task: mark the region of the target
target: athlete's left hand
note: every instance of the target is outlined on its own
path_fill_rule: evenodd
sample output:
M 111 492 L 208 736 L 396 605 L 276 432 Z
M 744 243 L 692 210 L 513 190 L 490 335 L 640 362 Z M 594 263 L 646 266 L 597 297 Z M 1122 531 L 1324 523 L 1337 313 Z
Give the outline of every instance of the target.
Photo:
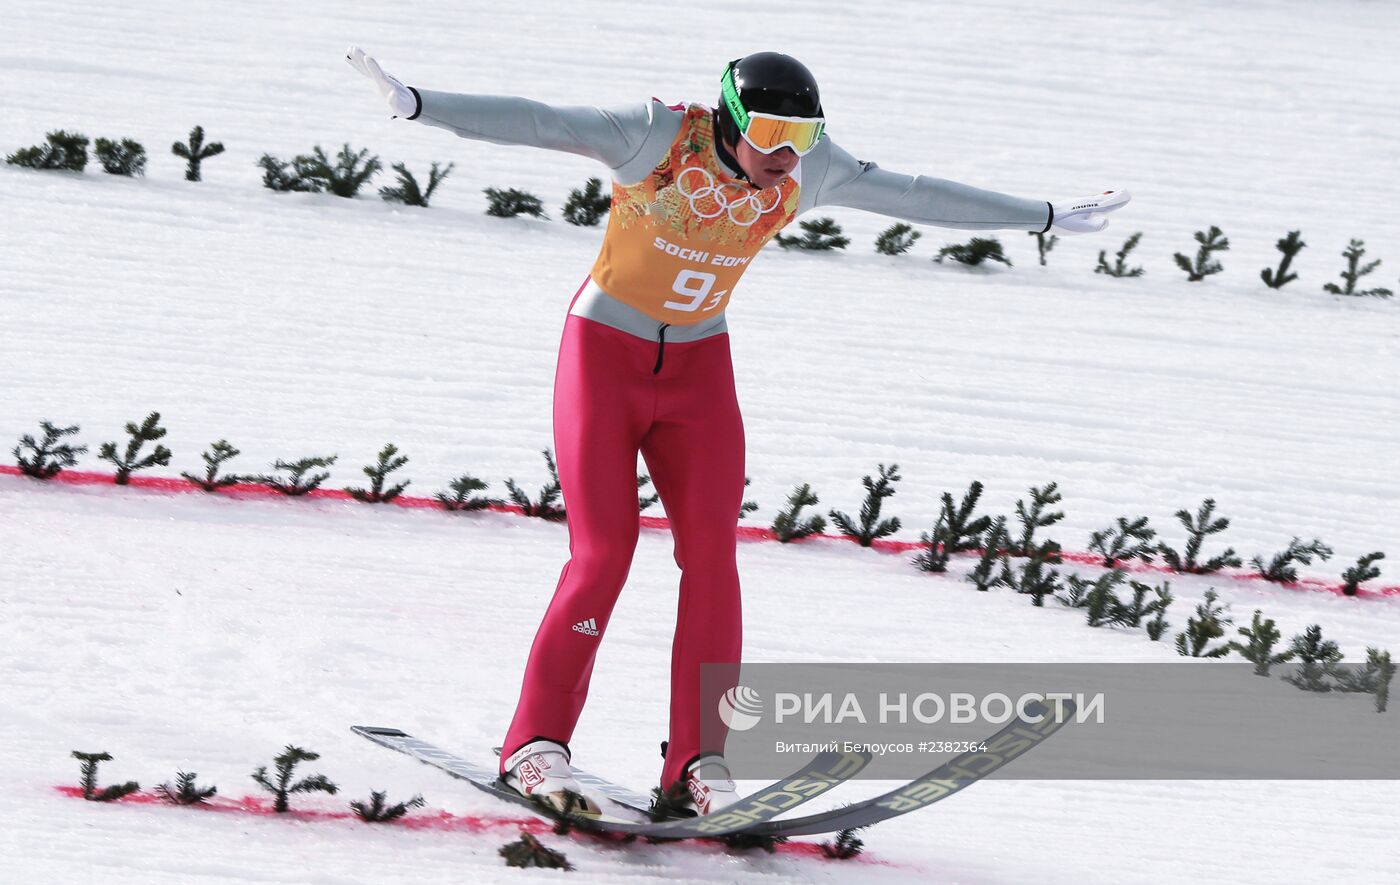
M 1052 229 L 1071 234 L 1088 233 L 1101 231 L 1108 225 L 1108 219 L 1105 215 L 1120 208 L 1131 200 L 1129 192 L 1118 190 L 1109 190 L 1092 196 L 1052 205 L 1053 216 Z

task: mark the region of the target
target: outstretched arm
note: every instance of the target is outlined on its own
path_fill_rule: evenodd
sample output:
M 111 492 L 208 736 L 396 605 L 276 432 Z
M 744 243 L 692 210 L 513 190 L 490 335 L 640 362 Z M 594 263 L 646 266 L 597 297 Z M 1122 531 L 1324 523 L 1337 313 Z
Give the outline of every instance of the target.
M 375 60 L 354 46 L 346 53 L 349 64 L 372 81 L 395 115 L 443 128 L 462 137 L 500 144 L 532 146 L 584 155 L 606 164 L 625 184 L 639 165 L 644 176 L 660 157 L 652 157 L 653 148 L 662 143 L 669 145 L 679 127 L 679 118 L 656 101 L 616 110 L 585 106 L 560 107 L 518 97 L 462 94 L 411 88 L 384 72 Z
M 880 169 L 876 164 L 857 160 L 828 138 L 802 162 L 803 199 L 799 211 L 829 204 L 862 209 L 912 222 L 952 228 L 979 230 L 1009 229 L 1044 232 L 1053 227 L 1066 233 L 1083 233 L 1102 229 L 1108 221 L 1101 216 L 1127 202 L 1128 194 L 1114 191 L 1098 197 L 1052 205 L 1049 201 L 1020 198 L 928 176 L 912 176 Z
M 533 146 L 583 155 L 602 162 L 610 168 L 622 166 L 638 152 L 650 129 L 649 107 L 641 104 L 621 110 L 606 110 L 588 106 L 561 107 L 516 97 L 448 93 L 423 89 L 414 90 L 419 99 L 417 111 L 406 118 L 448 130 L 462 137 L 500 144 Z

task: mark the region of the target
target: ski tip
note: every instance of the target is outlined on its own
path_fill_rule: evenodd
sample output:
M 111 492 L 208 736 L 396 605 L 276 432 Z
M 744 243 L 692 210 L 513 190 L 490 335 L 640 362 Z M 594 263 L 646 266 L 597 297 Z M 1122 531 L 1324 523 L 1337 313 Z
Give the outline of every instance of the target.
M 396 728 L 389 727 L 369 726 L 357 725 L 351 727 L 352 732 L 367 736 L 369 735 L 399 737 L 408 737 L 408 733 Z

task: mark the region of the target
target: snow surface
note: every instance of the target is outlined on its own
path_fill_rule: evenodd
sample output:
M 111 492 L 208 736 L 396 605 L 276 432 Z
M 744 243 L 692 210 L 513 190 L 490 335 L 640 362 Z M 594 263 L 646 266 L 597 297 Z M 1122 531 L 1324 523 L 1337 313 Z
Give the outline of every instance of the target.
M 1040 269 L 1029 236 L 1002 234 L 1016 268 L 974 274 L 928 260 L 965 233 L 928 228 L 912 254 L 890 260 L 869 247 L 886 218 L 833 210 L 855 242 L 847 255 L 768 254 L 747 275 L 729 313 L 758 526 L 767 524 L 794 485 L 810 481 L 827 507 L 858 509 L 861 475 L 898 462 L 905 479 L 888 506 L 911 541 L 934 522 L 940 493 L 985 482 L 984 509 L 1007 513 L 1030 486 L 1059 481 L 1068 517 L 1053 535 L 1075 550 L 1119 515 L 1146 515 L 1173 543 L 1182 540 L 1171 514 L 1213 495 L 1232 524 L 1225 541 L 1247 557 L 1320 536 L 1338 555 L 1304 574 L 1332 580 L 1362 553 L 1385 549 L 1389 585 L 1400 541 L 1400 303 L 1323 296 L 1352 236 L 1385 262 L 1371 280 L 1396 289 L 1397 9 L 1378 3 L 1072 3 L 707 5 L 707 12 L 625 3 L 531 5 L 151 3 L 61 3 L 5 16 L 0 146 L 8 153 L 59 127 L 144 142 L 152 156 L 145 180 L 0 169 L 0 441 L 34 432 L 40 419 L 80 424 L 92 449 L 153 409 L 161 410 L 179 473 L 215 438 L 234 441 L 249 472 L 280 458 L 339 453 L 331 483 L 349 486 L 387 440 L 411 456 L 412 493 L 429 494 L 462 473 L 542 484 L 555 350 L 567 303 L 592 262 L 600 233 L 557 220 L 564 197 L 598 169 L 582 158 L 468 142 L 388 117 L 340 53 L 359 41 L 409 84 L 609 105 L 647 98 L 711 100 L 722 61 L 775 45 L 803 57 L 822 81 L 834 139 L 879 164 L 1049 200 L 1127 186 L 1136 198 L 1103 235 L 1063 240 Z M 395 724 L 477 754 L 500 742 L 533 631 L 568 552 L 563 527 L 497 514 L 462 516 L 324 501 L 241 500 L 0 479 L 0 882 L 511 882 L 556 875 L 505 869 L 495 851 L 519 829 L 517 812 L 349 734 L 349 724 Z M 869 832 L 871 863 L 833 864 L 798 853 L 731 856 L 709 846 L 615 847 L 545 836 L 576 863 L 576 881 L 962 882 L 1379 881 L 1400 877 L 1393 783 L 998 782 Z M 1175 651 L 1126 630 L 1089 630 L 1076 613 L 918 573 L 905 559 L 841 545 L 742 544 L 747 659 L 758 661 L 1169 661 Z M 601 654 L 574 748 L 591 769 L 642 787 L 657 775 L 677 574 L 665 532 L 646 531 Z M 247 774 L 290 742 L 315 749 L 344 796 L 303 799 L 306 808 L 343 810 L 342 798 L 423 793 L 434 811 L 507 819 L 486 833 L 82 803 L 54 790 L 77 779 L 70 749 L 112 751 L 102 782 L 170 780 L 181 767 L 233 798 L 256 792 Z M 429 210 L 262 190 L 256 159 L 350 142 L 423 173 L 432 159 L 458 163 Z M 1318 622 L 1354 661 L 1369 644 L 1400 651 L 1400 604 L 1218 579 L 1175 580 L 1177 626 L 1207 587 L 1216 587 L 1242 621 L 1258 606 L 1288 635 Z M 1232 237 L 1223 275 L 1188 286 L 1170 258 L 1212 223 Z M 524 187 L 545 197 L 555 221 L 499 220 L 482 215 L 484 186 Z M 165 146 L 197 123 L 228 147 L 193 185 Z M 1257 280 L 1279 237 L 1299 227 L 1309 245 L 1294 264 L 1302 279 L 1275 293 Z M 1090 273 L 1099 252 L 1141 229 L 1144 279 L 1114 280 Z

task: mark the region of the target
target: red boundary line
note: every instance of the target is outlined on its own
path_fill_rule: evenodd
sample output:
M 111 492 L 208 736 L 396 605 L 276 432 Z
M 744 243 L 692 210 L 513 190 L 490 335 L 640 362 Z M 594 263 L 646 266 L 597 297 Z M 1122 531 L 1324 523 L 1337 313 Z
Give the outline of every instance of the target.
M 131 476 L 127 487 L 173 493 L 203 492 L 202 488 L 182 478 Z M 71 470 L 64 470 L 48 481 L 76 486 L 115 485 L 114 474 Z M 209 493 L 234 498 L 284 498 L 284 494 L 263 485 L 240 484 Z M 1277 583 L 1272 586 L 1303 591 L 1326 592 L 1344 596 L 1341 583 L 1332 583 L 1316 578 L 1303 578 L 1296 582 Z M 871 548 L 886 553 L 906 553 L 925 548 L 923 542 L 877 539 L 872 542 Z M 444 509 L 435 499 L 402 495 L 386 503 L 403 508 L 439 510 Z M 771 529 L 757 526 L 737 526 L 736 531 L 740 540 L 756 542 L 778 540 Z M 353 497 L 341 489 L 315 489 L 301 496 L 320 500 L 354 501 Z M 1102 557 L 1086 552 L 1062 552 L 1062 559 L 1078 564 L 1102 567 Z M 1355 598 L 1381 598 L 1400 595 L 1400 584 L 1361 590 Z M 851 536 L 822 534 L 789 542 L 795 544 L 831 542 L 859 543 Z M 1130 572 L 1176 574 L 1163 565 L 1135 563 L 1124 567 Z M 1215 574 L 1242 582 L 1259 582 L 1265 580 L 1256 573 L 1233 570 Z M 668 518 L 641 515 L 641 527 L 670 531 Z M 522 514 L 520 506 L 505 504 L 485 508 L 494 512 Z M 19 467 L 0 464 L 0 476 L 24 476 Z
M 534 833 L 551 832 L 552 825 L 538 818 L 489 815 L 455 815 L 445 811 L 425 811 L 412 813 L 385 824 L 413 829 L 430 829 L 477 834 L 505 827 L 518 828 Z M 280 814 L 274 811 L 272 801 L 248 795 L 236 800 L 216 795 L 205 802 L 183 807 L 203 812 L 242 814 L 285 818 L 291 820 L 323 822 L 359 819 L 353 811 L 293 810 Z M 141 791 L 107 804 L 164 805 L 170 804 L 153 792 Z M 67 797 L 80 799 L 84 796 L 81 786 L 60 785 L 53 788 Z
M 261 797 L 247 796 L 237 799 L 215 796 L 204 802 L 185 806 L 173 806 L 154 792 L 139 791 L 104 805 L 148 805 L 178 807 L 204 813 L 240 814 L 306 822 L 359 821 L 358 815 L 352 811 L 336 811 L 309 809 L 276 812 L 271 801 Z M 525 831 L 535 835 L 553 832 L 553 824 L 536 817 L 517 817 L 487 814 L 471 815 L 455 815 L 444 810 L 412 811 L 396 820 L 373 824 L 377 826 L 465 833 L 480 835 L 507 828 L 513 831 Z M 777 843 L 776 852 L 831 861 L 823 851 L 821 842 L 794 842 Z M 57 785 L 53 789 L 67 798 L 83 799 L 81 786 Z M 575 831 L 572 835 L 578 838 L 609 842 L 621 842 L 625 840 L 602 834 L 591 834 Z M 895 866 L 891 862 L 860 854 L 854 860 L 885 866 Z

